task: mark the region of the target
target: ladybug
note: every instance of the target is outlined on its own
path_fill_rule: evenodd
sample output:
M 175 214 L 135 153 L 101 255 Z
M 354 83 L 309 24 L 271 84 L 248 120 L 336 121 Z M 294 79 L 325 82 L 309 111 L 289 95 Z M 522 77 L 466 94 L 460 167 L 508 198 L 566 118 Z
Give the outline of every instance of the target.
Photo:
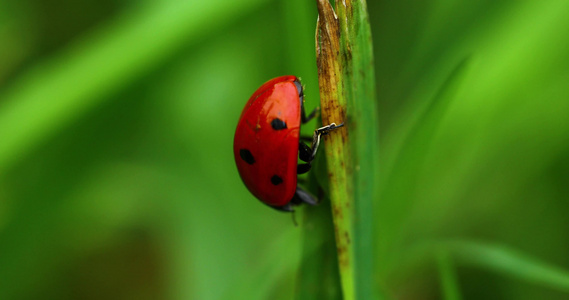
M 297 174 L 302 174 L 309 171 L 319 145 L 321 136 L 343 126 L 343 123 L 338 125 L 334 123 L 315 130 L 310 147 L 300 140 L 300 129 L 301 125 L 311 120 L 317 114 L 318 107 L 306 116 L 303 102 L 304 98 L 303 89 L 300 79 L 293 75 L 274 78 L 265 83 L 255 91 L 246 104 L 239 119 L 235 133 L 233 150 L 238 171 L 242 180 L 251 193 L 262 202 L 280 211 L 293 212 L 293 206 L 303 203 L 314 205 L 318 203 L 314 197 L 297 185 Z M 298 164 L 298 158 L 305 163 Z

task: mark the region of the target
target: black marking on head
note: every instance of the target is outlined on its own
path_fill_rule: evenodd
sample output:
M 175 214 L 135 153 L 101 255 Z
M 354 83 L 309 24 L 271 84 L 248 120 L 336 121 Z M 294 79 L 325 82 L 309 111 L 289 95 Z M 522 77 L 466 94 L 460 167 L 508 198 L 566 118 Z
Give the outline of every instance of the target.
M 251 165 L 255 163 L 255 160 L 251 152 L 247 149 L 240 149 L 239 153 L 241 158 L 247 163 Z
M 276 118 L 272 120 L 271 125 L 274 130 L 279 130 L 286 129 L 287 127 L 286 123 L 282 120 L 278 118 Z
M 280 177 L 276 175 L 273 175 L 271 178 L 271 183 L 274 185 L 278 185 L 282 183 L 283 181 L 284 180 Z

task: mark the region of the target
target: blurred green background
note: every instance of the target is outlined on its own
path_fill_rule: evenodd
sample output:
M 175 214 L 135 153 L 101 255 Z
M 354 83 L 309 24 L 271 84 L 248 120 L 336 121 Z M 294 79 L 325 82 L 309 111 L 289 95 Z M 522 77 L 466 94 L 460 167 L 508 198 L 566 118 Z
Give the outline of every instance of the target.
M 303 77 L 309 110 L 319 104 L 314 48 L 315 2 L 303 0 L 176 1 L 64 0 L 0 0 L 0 299 L 289 299 L 295 297 L 297 271 L 302 260 L 302 228 L 292 226 L 290 215 L 271 211 L 252 197 L 238 178 L 232 155 L 233 133 L 242 107 L 254 90 L 268 79 L 287 73 Z M 487 1 L 368 1 L 374 45 L 379 113 L 381 177 L 374 210 L 376 286 L 392 299 L 439 299 L 453 294 L 464 299 L 568 299 L 569 238 L 569 2 L 563 0 Z M 453 259 L 427 249 L 447 245 Z M 303 129 L 309 134 L 315 123 Z

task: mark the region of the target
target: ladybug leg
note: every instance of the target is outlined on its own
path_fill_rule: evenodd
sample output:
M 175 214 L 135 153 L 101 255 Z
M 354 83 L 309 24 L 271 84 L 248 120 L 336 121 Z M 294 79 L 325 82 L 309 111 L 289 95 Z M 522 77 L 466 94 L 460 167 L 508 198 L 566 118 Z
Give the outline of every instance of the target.
M 271 206 L 273 209 L 284 212 L 294 212 L 294 211 L 293 207 L 294 203 L 290 202 L 283 206 Z
M 332 131 L 336 129 L 344 126 L 344 123 L 337 125 L 334 123 L 330 123 L 332 124 L 316 129 L 313 136 L 312 147 L 309 147 L 313 150 L 312 151 L 310 159 L 311 162 L 314 158 L 316 154 L 321 140 L 321 136 L 324 136 L 328 134 Z
M 305 163 L 303 164 L 298 164 L 297 167 L 297 174 L 303 174 L 308 172 L 311 168 L 311 164 L 309 163 Z
M 299 159 L 305 162 L 311 162 L 313 158 L 312 155 L 312 149 L 303 142 L 299 142 Z
M 321 109 L 318 107 L 316 107 L 307 117 L 304 109 L 304 105 L 302 105 L 301 110 L 301 118 L 302 124 L 306 123 L 313 119 L 319 111 Z
M 288 212 L 294 212 L 294 211 L 293 207 L 299 205 L 303 203 L 306 203 L 311 205 L 315 205 L 319 204 L 317 198 L 301 188 L 297 186 L 297 188 L 295 194 L 291 200 L 290 202 L 285 205 L 281 206 L 270 206 L 273 208 L 279 211 Z
M 299 159 L 307 163 L 302 164 L 298 164 L 297 167 L 297 174 L 303 174 L 307 172 L 311 169 L 311 161 L 313 160 L 312 153 L 312 149 L 301 141 L 299 143 Z
M 298 204 L 302 203 L 306 203 L 313 206 L 318 204 L 318 201 L 316 197 L 301 188 L 297 186 L 296 192 L 291 203 L 298 203 Z
M 302 124 L 309 122 L 310 120 L 314 118 L 319 111 L 320 109 L 321 108 L 317 107 L 307 116 L 306 115 L 304 105 L 304 96 L 302 86 L 299 90 L 299 95 L 301 110 L 301 120 Z
M 297 174 L 303 174 L 307 172 L 311 169 L 311 163 L 315 156 L 317 152 L 320 142 L 322 136 L 326 135 L 333 130 L 344 126 L 343 122 L 337 126 L 335 123 L 330 123 L 332 124 L 317 129 L 314 133 L 311 147 L 308 146 L 301 141 L 299 144 L 299 159 L 307 163 L 297 165 Z

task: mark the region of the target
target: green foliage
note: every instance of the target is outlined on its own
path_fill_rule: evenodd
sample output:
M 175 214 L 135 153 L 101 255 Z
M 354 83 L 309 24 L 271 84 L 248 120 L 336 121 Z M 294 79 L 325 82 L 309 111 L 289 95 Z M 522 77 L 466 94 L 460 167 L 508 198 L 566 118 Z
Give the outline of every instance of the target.
M 323 156 L 315 164 L 315 173 L 309 176 L 309 189 L 322 194 L 322 205 L 298 210 L 299 227 L 294 226 L 290 215 L 273 212 L 252 197 L 238 178 L 231 151 L 234 128 L 246 98 L 265 80 L 283 74 L 299 74 L 306 86 L 307 108 L 317 107 L 319 101 L 314 46 L 316 3 L 309 1 L 114 1 L 0 1 L 0 299 L 337 299 L 341 297 L 328 195 L 316 185 L 326 173 Z M 356 242 L 355 254 L 368 271 L 354 274 L 356 290 L 368 285 L 392 299 L 566 299 L 569 288 L 567 197 L 569 193 L 569 50 L 569 4 L 565 0 L 477 1 L 368 1 L 373 45 L 376 97 L 377 111 L 365 112 L 379 131 L 379 146 L 355 154 L 368 170 L 379 164 L 379 178 L 367 179 L 372 202 L 357 203 L 365 225 L 371 223 L 371 246 Z M 374 146 L 359 133 L 350 142 Z M 312 123 L 302 129 L 308 135 L 317 124 Z

